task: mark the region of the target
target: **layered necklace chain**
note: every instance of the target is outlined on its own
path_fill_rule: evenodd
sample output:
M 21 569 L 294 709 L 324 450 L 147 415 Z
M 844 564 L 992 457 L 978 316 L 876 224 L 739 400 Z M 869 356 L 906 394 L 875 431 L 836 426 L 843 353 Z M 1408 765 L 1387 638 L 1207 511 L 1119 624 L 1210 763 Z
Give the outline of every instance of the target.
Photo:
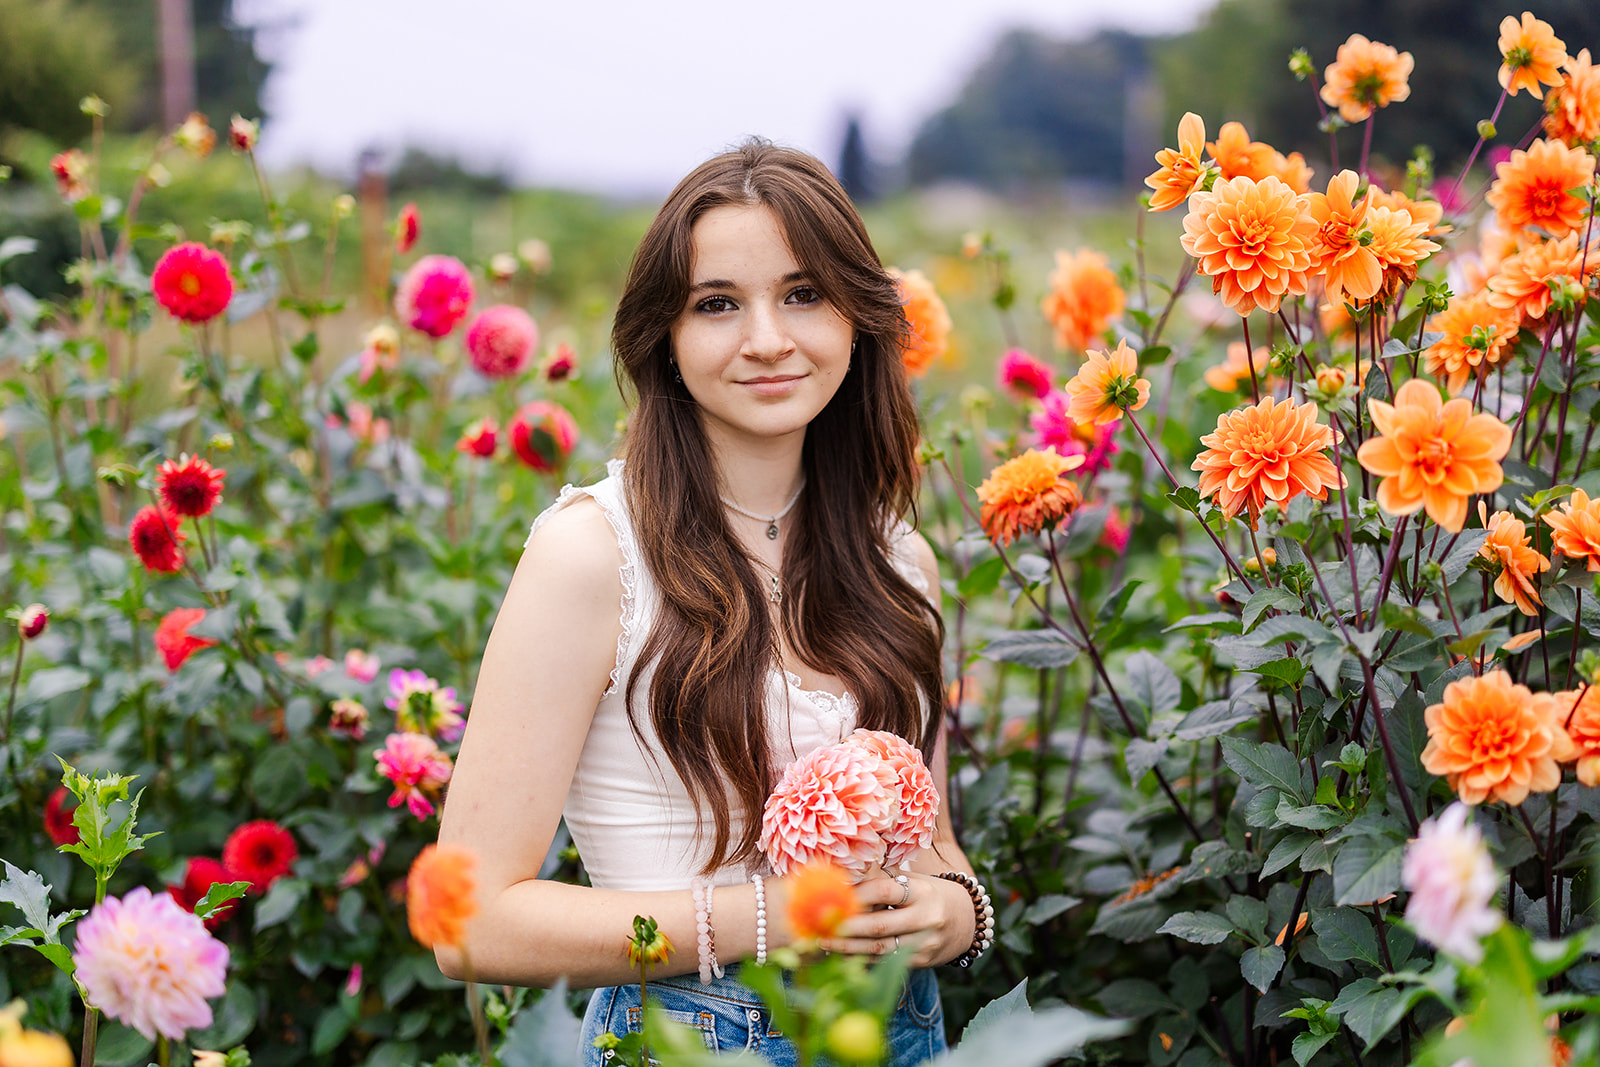
M 752 513 L 725 497 L 720 498 L 723 504 L 735 513 L 756 521 L 766 523 L 766 535 L 769 540 L 777 540 L 779 533 L 779 521 L 788 515 L 796 505 L 804 488 L 804 481 L 778 512 L 770 517 Z M 770 589 L 768 596 L 769 601 L 774 604 L 781 603 L 783 595 L 781 576 L 762 560 L 757 560 L 769 571 Z

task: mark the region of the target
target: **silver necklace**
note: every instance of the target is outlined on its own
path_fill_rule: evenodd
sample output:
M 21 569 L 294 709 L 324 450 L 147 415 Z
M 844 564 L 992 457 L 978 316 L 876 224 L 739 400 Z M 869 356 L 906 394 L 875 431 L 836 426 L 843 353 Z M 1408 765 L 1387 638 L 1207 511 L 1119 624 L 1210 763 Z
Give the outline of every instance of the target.
M 769 540 L 776 540 L 779 535 L 778 521 L 783 518 L 794 508 L 804 488 L 803 480 L 801 484 L 781 510 L 769 518 L 748 511 L 725 497 L 720 497 L 723 504 L 736 513 L 759 522 L 767 522 L 766 535 Z M 776 602 L 781 594 L 778 593 L 775 585 L 772 599 Z M 778 580 L 774 576 L 774 584 Z

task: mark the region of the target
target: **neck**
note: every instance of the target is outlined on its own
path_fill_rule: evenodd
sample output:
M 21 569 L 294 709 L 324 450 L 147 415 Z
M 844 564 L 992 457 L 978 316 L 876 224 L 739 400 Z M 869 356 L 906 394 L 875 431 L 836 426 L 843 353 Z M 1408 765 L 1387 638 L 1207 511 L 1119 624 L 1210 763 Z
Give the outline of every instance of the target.
M 803 433 L 759 442 L 754 447 L 742 441 L 737 447 L 719 447 L 715 442 L 713 448 L 722 496 L 748 511 L 763 516 L 775 515 L 791 501 L 802 482 L 801 457 L 804 437 Z

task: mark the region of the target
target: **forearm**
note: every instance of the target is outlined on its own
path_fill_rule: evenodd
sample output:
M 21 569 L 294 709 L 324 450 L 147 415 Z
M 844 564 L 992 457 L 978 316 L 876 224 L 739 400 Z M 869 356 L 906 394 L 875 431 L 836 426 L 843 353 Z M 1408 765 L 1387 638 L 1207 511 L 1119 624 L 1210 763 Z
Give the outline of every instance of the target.
M 694 973 L 698 970 L 696 920 L 690 890 L 639 892 L 598 889 L 545 880 L 528 880 L 511 885 L 489 899 L 469 926 L 465 953 L 440 947 L 436 954 L 442 972 L 456 979 L 470 979 L 481 983 L 547 987 L 564 976 L 572 989 L 636 983 L 639 970 L 628 961 L 627 946 L 636 914 L 654 918 L 674 948 L 666 963 L 650 967 L 652 978 Z M 747 883 L 714 889 L 711 914 L 718 960 L 727 964 L 756 953 L 756 911 L 754 885 Z M 783 914 L 784 889 L 777 878 L 766 880 L 768 950 L 787 944 L 791 940 Z

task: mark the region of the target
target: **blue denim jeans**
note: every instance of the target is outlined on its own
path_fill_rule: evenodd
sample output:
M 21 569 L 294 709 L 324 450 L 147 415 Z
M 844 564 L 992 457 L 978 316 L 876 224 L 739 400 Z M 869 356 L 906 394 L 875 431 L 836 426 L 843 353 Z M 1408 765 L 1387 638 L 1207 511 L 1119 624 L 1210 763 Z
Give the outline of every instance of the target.
M 737 980 L 738 966 L 726 967 L 726 976 L 703 986 L 694 974 L 650 981 L 649 988 L 653 1008 L 660 1007 L 669 1020 L 700 1030 L 707 1048 L 715 1050 L 748 1049 L 778 1067 L 795 1067 L 799 1057 L 793 1043 L 773 1028 L 770 1013 L 757 994 Z M 932 969 L 911 970 L 901 998 L 888 1026 L 889 1067 L 915 1067 L 946 1049 L 942 1008 L 936 975 Z M 621 1035 L 640 1030 L 642 1017 L 638 985 L 602 987 L 594 991 L 585 1014 L 580 1045 L 580 1063 L 588 1067 L 605 1067 L 613 1054 L 593 1048 L 594 1038 L 607 1031 Z

